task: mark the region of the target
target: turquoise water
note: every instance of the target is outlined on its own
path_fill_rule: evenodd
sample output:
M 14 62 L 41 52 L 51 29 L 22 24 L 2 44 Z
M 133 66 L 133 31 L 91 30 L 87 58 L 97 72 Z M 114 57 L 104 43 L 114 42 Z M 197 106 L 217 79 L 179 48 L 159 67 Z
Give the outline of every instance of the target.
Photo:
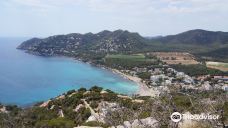
M 77 89 L 81 87 L 89 88 L 94 85 L 98 85 L 104 88 L 110 89 L 119 93 L 130 94 L 134 93 L 138 88 L 136 84 L 106 70 L 91 66 L 91 65 L 68 58 L 60 57 L 44 57 L 36 56 L 28 54 L 23 51 L 15 49 L 17 46 L 27 38 L 0 38 L 0 102 L 7 104 L 16 104 L 22 106 L 28 105 L 40 101 L 46 100 L 53 97 L 57 96 L 71 89 Z

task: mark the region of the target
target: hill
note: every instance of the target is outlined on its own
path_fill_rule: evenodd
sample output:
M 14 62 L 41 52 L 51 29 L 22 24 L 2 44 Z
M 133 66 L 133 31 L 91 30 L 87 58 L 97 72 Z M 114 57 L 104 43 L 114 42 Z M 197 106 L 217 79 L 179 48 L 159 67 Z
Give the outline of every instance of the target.
M 146 46 L 145 42 L 146 40 L 137 33 L 131 33 L 127 31 L 119 30 L 113 31 L 113 32 L 105 30 L 96 34 L 91 33 L 83 34 L 74 33 L 65 35 L 57 35 L 42 39 L 34 38 L 24 42 L 17 48 L 21 49 L 26 50 L 46 55 L 63 54 L 74 54 L 80 52 L 91 52 L 99 53 L 120 52 L 132 52 L 132 50 L 136 51 L 141 49 L 142 48 Z
M 228 62 L 227 50 L 228 48 L 228 32 L 224 32 L 218 31 L 216 32 L 212 31 L 208 31 L 199 29 L 195 29 L 178 34 L 174 35 L 170 35 L 162 37 L 150 39 L 150 45 L 153 46 L 153 51 L 157 51 L 174 52 L 172 51 L 179 52 L 188 52 L 193 54 L 201 58 L 202 57 L 211 60 L 221 61 Z
M 164 37 L 160 36 L 155 38 L 145 38 L 141 36 L 137 33 L 133 33 L 128 31 L 121 30 L 111 31 L 106 30 L 95 34 L 91 33 L 82 34 L 76 33 L 69 34 L 65 35 L 59 35 L 48 37 L 43 39 L 35 38 L 28 40 L 22 43 L 18 48 L 34 54 L 46 56 L 63 55 L 77 57 L 77 56 L 89 58 L 100 58 L 104 57 L 107 53 L 129 53 L 152 52 L 156 51 L 159 52 L 188 52 L 200 56 L 202 55 L 207 57 L 207 58 L 219 60 L 228 60 L 228 56 L 221 51 L 228 49 L 228 32 L 216 32 L 197 29 L 196 30 L 192 30 L 175 35 L 165 36 Z
M 180 34 L 172 35 L 167 36 L 153 39 L 151 40 L 156 41 L 164 43 L 175 43 L 186 44 L 203 45 L 220 44 L 228 44 L 228 32 L 220 32 L 222 31 L 216 32 L 203 30 L 199 29 L 194 29 L 196 30 L 192 30 L 181 33 Z
M 224 117 L 223 120 L 200 120 L 194 121 L 194 127 L 213 127 L 218 126 L 218 128 L 223 127 L 218 125 L 223 122 L 227 122 L 227 109 L 228 111 L 227 103 L 226 92 L 217 90 L 210 92 L 195 92 L 193 97 L 192 93 L 186 94 L 186 92 L 182 93 L 176 93 L 172 91 L 171 93 L 164 93 L 159 97 L 156 98 L 137 96 L 132 97 L 120 94 L 95 86 L 89 89 L 81 88 L 77 90 L 71 90 L 59 96 L 44 102 L 38 103 L 31 107 L 22 109 L 14 105 L 4 105 L 0 104 L 0 127 L 3 128 L 74 128 L 80 128 L 80 126 L 86 128 L 93 127 L 112 128 L 116 127 L 133 128 L 149 128 L 174 127 L 175 125 L 170 118 L 171 113 L 176 110 L 182 113 L 209 113 L 217 114 Z M 189 122 L 181 121 L 183 127 L 189 126 Z M 224 116 L 219 111 L 214 111 L 220 109 L 224 110 Z M 205 102 L 209 100 L 214 103 Z M 175 87 L 171 90 L 177 90 Z

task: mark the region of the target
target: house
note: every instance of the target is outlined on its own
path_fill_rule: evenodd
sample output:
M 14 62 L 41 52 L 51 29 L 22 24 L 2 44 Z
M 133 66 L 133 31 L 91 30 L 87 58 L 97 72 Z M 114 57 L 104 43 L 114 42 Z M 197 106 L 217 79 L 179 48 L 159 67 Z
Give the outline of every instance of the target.
M 128 73 L 132 76 L 136 76 L 137 72 L 135 71 L 131 71 Z
M 147 70 L 147 68 L 137 68 L 136 71 L 139 72 L 146 72 Z
M 151 81 L 156 82 L 160 82 L 158 81 L 163 80 L 168 77 L 163 74 L 160 75 L 152 75 L 150 78 Z
M 185 77 L 185 73 L 183 72 L 177 72 L 176 75 L 177 78 L 181 78 Z
M 225 85 L 223 86 L 222 87 L 223 90 L 228 92 L 228 85 Z
M 161 74 L 162 72 L 163 71 L 159 68 L 154 68 L 154 72 L 152 73 L 157 74 Z

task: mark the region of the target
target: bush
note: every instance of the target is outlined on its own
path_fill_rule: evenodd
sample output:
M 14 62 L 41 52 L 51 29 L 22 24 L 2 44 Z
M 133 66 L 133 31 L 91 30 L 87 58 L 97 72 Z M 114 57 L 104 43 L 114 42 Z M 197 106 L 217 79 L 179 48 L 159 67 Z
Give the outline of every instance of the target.
M 81 99 L 83 98 L 83 93 L 81 92 L 77 92 L 79 93 L 76 93 L 70 97 L 74 98 Z
M 100 93 L 98 92 L 92 92 L 88 94 L 84 97 L 86 97 L 87 101 L 98 101 L 102 98 Z
M 100 92 L 104 89 L 102 87 L 94 86 L 92 87 L 91 87 L 90 91 L 99 92 Z
M 224 110 L 224 119 L 222 119 L 226 122 L 228 122 L 228 102 L 225 102 L 223 110 Z
M 18 108 L 16 105 L 9 105 L 5 106 L 7 111 L 12 111 Z
M 71 120 L 70 120 L 63 118 L 55 118 L 57 119 L 45 120 L 37 122 L 35 126 L 38 128 L 43 128 L 41 127 L 46 128 L 73 128 L 75 125 L 73 121 Z
M 142 79 L 150 79 L 151 73 L 147 72 L 143 72 L 141 73 L 137 73 L 138 77 Z
M 228 72 L 223 72 L 219 70 L 215 69 L 208 68 L 204 65 L 199 64 L 195 65 L 172 65 L 170 66 L 178 71 L 183 72 L 191 76 L 206 75 L 228 75 Z
M 7 111 L 10 111 L 11 113 L 11 115 L 17 115 L 21 109 L 22 108 L 17 107 L 19 106 L 13 105 L 9 105 L 5 106 Z
M 112 90 L 108 89 L 104 90 L 109 93 L 114 93 Z
M 176 106 L 178 109 L 179 110 L 189 110 L 191 106 L 191 104 L 190 100 L 187 96 L 181 95 L 177 95 L 173 97 L 173 101 Z
M 76 125 L 80 125 L 88 119 L 91 115 L 91 113 L 89 109 L 84 107 L 82 109 L 81 107 L 77 113 L 76 115 L 75 113 L 75 121 Z
M 34 120 L 36 121 L 43 120 L 48 120 L 58 117 L 58 116 L 57 112 L 50 110 L 49 110 L 45 108 L 35 107 L 28 111 L 28 113 L 27 117 L 29 117 Z
M 106 124 L 104 124 L 100 122 L 94 121 L 90 121 L 82 124 L 84 126 L 96 127 L 100 127 L 98 126 L 105 128 L 110 127 Z
M 116 101 L 118 99 L 117 94 L 113 93 L 107 93 L 103 94 L 103 97 L 104 101 Z
M 146 118 L 151 116 L 151 113 L 148 111 L 144 111 L 140 113 L 139 118 L 142 119 Z
M 90 106 L 94 109 L 98 107 L 98 103 L 94 101 L 91 101 L 90 104 Z
M 120 101 L 120 105 L 127 108 L 131 108 L 133 104 L 131 100 L 129 99 L 121 99 Z
M 81 88 L 77 90 L 80 92 L 84 92 L 83 93 L 87 91 L 87 89 L 85 88 Z
M 69 95 L 75 92 L 75 90 L 69 90 L 67 93 L 67 95 Z

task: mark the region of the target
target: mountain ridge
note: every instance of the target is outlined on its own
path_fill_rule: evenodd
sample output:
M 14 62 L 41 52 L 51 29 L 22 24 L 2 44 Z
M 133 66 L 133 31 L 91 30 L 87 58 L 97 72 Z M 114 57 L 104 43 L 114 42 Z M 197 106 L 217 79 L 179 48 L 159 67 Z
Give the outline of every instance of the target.
M 174 35 L 170 35 L 162 37 L 156 39 L 154 40 L 159 41 L 163 43 L 178 43 L 195 44 L 199 44 L 203 45 L 217 43 L 227 44 L 228 42 L 228 32 L 216 31 L 209 31 L 201 29 L 193 29 L 195 30 L 191 30 Z
M 204 56 L 212 56 L 210 52 L 214 51 L 218 51 L 222 48 L 223 51 L 228 48 L 228 32 L 214 31 L 210 31 L 199 29 L 191 30 L 174 35 L 162 36 L 155 38 L 148 38 L 142 37 L 139 33 L 118 29 L 120 30 L 110 31 L 106 30 L 96 33 L 88 33 L 84 34 L 76 33 L 72 33 L 64 35 L 56 35 L 41 39 L 42 38 L 33 38 L 24 42 L 18 46 L 18 49 L 22 49 L 40 55 L 50 56 L 55 55 L 65 55 L 76 56 L 79 54 L 95 53 L 97 54 L 120 53 L 137 53 L 142 52 L 165 51 L 176 51 L 174 52 L 182 51 L 189 52 L 195 54 L 199 54 L 204 53 Z M 219 54 L 218 57 L 222 57 Z M 228 57 L 225 58 L 228 60 Z

